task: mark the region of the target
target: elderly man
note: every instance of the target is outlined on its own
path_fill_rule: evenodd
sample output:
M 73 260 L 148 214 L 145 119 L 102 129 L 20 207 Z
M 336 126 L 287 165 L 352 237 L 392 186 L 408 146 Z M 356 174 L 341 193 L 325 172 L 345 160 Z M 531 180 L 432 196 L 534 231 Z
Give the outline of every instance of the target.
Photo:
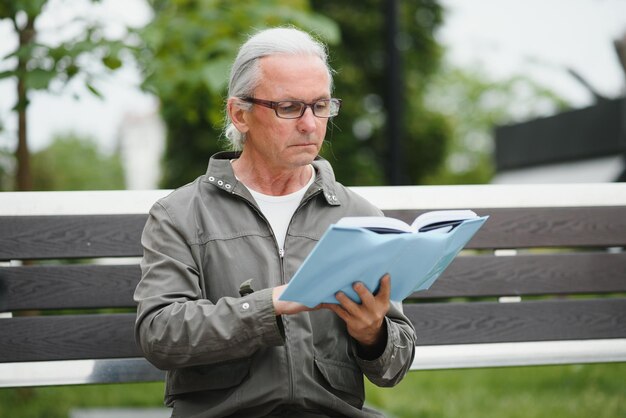
M 363 375 L 379 386 L 392 386 L 401 380 L 411 365 L 416 334 L 398 304 L 389 302 L 390 276 L 384 276 L 375 295 L 357 281 L 353 287 L 362 300 L 359 305 L 341 293 L 336 295 L 339 304 L 323 304 L 312 310 L 299 304 L 278 299 L 284 287 L 330 224 L 345 216 L 381 215 L 379 210 L 335 181 L 331 165 L 317 155 L 324 141 L 328 120 L 338 114 L 342 101 L 331 96 L 332 78 L 325 46 L 298 29 L 276 28 L 259 32 L 243 44 L 231 69 L 225 133 L 235 151 L 219 153 L 210 158 L 207 173 L 154 204 L 143 233 L 142 278 L 134 294 L 138 305 L 136 338 L 147 359 L 167 372 L 165 403 L 173 408 L 173 417 L 316 417 L 337 416 L 356 417 L 381 416 L 378 412 L 364 407 Z

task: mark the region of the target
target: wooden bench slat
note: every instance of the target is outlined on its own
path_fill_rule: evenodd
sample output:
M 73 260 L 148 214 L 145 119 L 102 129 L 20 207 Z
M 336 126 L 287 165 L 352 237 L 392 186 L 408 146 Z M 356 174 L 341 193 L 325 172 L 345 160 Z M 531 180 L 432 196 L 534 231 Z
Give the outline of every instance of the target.
M 557 300 L 514 303 L 425 303 L 405 305 L 405 312 L 415 325 L 418 337 L 418 345 L 563 340 L 602 338 L 626 338 L 626 299 L 595 299 L 591 300 Z M 93 358 L 116 358 L 140 356 L 139 351 L 134 343 L 133 328 L 135 314 L 112 314 L 108 315 L 82 315 L 23 317 L 0 320 L 0 362 L 11 362 Z
M 52 259 L 75 258 L 104 257 L 121 257 L 142 256 L 142 249 L 140 243 L 140 237 L 148 215 L 79 215 L 75 216 L 22 216 L 0 217 L 0 260 L 25 259 Z
M 528 208 L 472 209 L 480 215 L 490 215 L 490 218 L 472 240 L 468 243 L 467 248 L 520 248 L 543 247 L 606 247 L 626 245 L 626 206 L 617 206 L 613 207 L 578 207 L 556 208 Z M 411 223 L 417 215 L 425 211 L 415 210 L 386 210 L 385 214 Z
M 459 256 L 428 291 L 414 293 L 410 299 L 462 297 L 591 294 L 626 292 L 626 253 L 610 253 L 595 252 L 568 254 L 541 254 L 509 256 Z M 21 310 L 135 307 L 132 295 L 140 277 L 139 265 L 56 265 L 47 266 L 0 267 L 0 312 Z
M 535 254 L 508 256 L 461 256 L 456 258 L 429 290 L 412 294 L 411 299 L 494 296 L 555 295 L 616 293 L 626 292 L 626 252 L 616 253 L 595 252 L 589 253 L 578 252 L 562 254 Z
M 617 338 L 626 338 L 626 298 L 587 300 L 553 300 L 512 303 L 479 302 L 473 303 L 421 303 L 404 305 L 404 312 L 415 325 L 418 345 L 490 343 L 509 342 Z
M 0 312 L 20 310 L 103 308 L 113 308 L 136 307 L 133 297 L 134 290 L 140 278 L 140 269 L 138 264 L 131 265 L 64 265 L 5 267 L 0 267 Z
M 128 215 L 27 216 L 0 217 L 0 260 L 62 258 L 141 256 L 140 237 L 147 215 Z M 569 246 L 626 246 L 626 206 L 610 207 L 576 208 L 475 209 L 480 214 L 489 214 L 491 218 L 468 245 L 468 248 L 509 248 Z M 408 210 L 388 210 L 385 214 L 411 222 L 420 211 Z
M 136 357 L 142 356 L 134 341 L 134 330 L 135 314 L 100 314 L 98 315 L 70 315 L 4 318 L 0 320 L 0 362 L 10 362 L 90 359 Z

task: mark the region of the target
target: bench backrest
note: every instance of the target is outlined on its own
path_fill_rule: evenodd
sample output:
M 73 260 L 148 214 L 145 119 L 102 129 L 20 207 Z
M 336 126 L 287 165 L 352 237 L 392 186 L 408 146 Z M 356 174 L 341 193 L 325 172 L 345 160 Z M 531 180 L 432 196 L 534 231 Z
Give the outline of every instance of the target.
M 619 184 L 520 186 L 367 187 L 353 188 L 392 216 L 411 222 L 422 211 L 449 208 L 470 208 L 491 218 L 431 289 L 414 295 L 405 302 L 405 311 L 414 323 L 418 334 L 418 349 L 414 369 L 615 361 L 626 361 L 626 205 L 626 186 Z M 142 252 L 139 238 L 151 204 L 169 191 L 157 191 L 0 193 L 0 270 L 0 312 L 7 313 L 0 320 L 0 387 L 161 380 L 164 374 L 145 362 L 134 342 L 133 329 L 135 305 L 131 297 L 140 275 L 138 262 Z
M 6 261 L 0 268 L 0 312 L 10 312 L 12 317 L 0 318 L 0 386 L 23 386 L 150 381 L 161 380 L 165 375 L 143 359 L 134 341 L 135 304 L 132 295 L 140 277 L 139 260 L 142 254 L 140 236 L 151 204 L 168 191 L 117 191 L 113 192 L 37 192 L 0 194 L 0 261 Z

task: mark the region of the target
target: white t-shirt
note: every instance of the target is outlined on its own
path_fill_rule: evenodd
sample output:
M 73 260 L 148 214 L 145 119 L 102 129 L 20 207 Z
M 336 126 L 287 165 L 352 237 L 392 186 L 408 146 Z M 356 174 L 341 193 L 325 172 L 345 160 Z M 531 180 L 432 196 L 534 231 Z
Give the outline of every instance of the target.
M 304 195 L 307 190 L 315 180 L 315 171 L 311 165 L 311 178 L 304 187 L 297 191 L 287 195 L 277 196 L 267 195 L 256 191 L 246 186 L 257 203 L 261 211 L 270 224 L 275 236 L 277 244 L 281 254 L 284 252 L 284 244 L 287 231 L 290 222 Z

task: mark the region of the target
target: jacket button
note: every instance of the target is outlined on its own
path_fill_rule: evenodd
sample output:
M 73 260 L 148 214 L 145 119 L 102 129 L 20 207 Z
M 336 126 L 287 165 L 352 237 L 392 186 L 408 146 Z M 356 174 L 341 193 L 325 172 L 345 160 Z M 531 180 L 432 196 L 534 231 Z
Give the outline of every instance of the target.
M 249 303 L 246 302 L 241 305 L 241 306 L 243 310 L 248 310 L 250 306 Z

